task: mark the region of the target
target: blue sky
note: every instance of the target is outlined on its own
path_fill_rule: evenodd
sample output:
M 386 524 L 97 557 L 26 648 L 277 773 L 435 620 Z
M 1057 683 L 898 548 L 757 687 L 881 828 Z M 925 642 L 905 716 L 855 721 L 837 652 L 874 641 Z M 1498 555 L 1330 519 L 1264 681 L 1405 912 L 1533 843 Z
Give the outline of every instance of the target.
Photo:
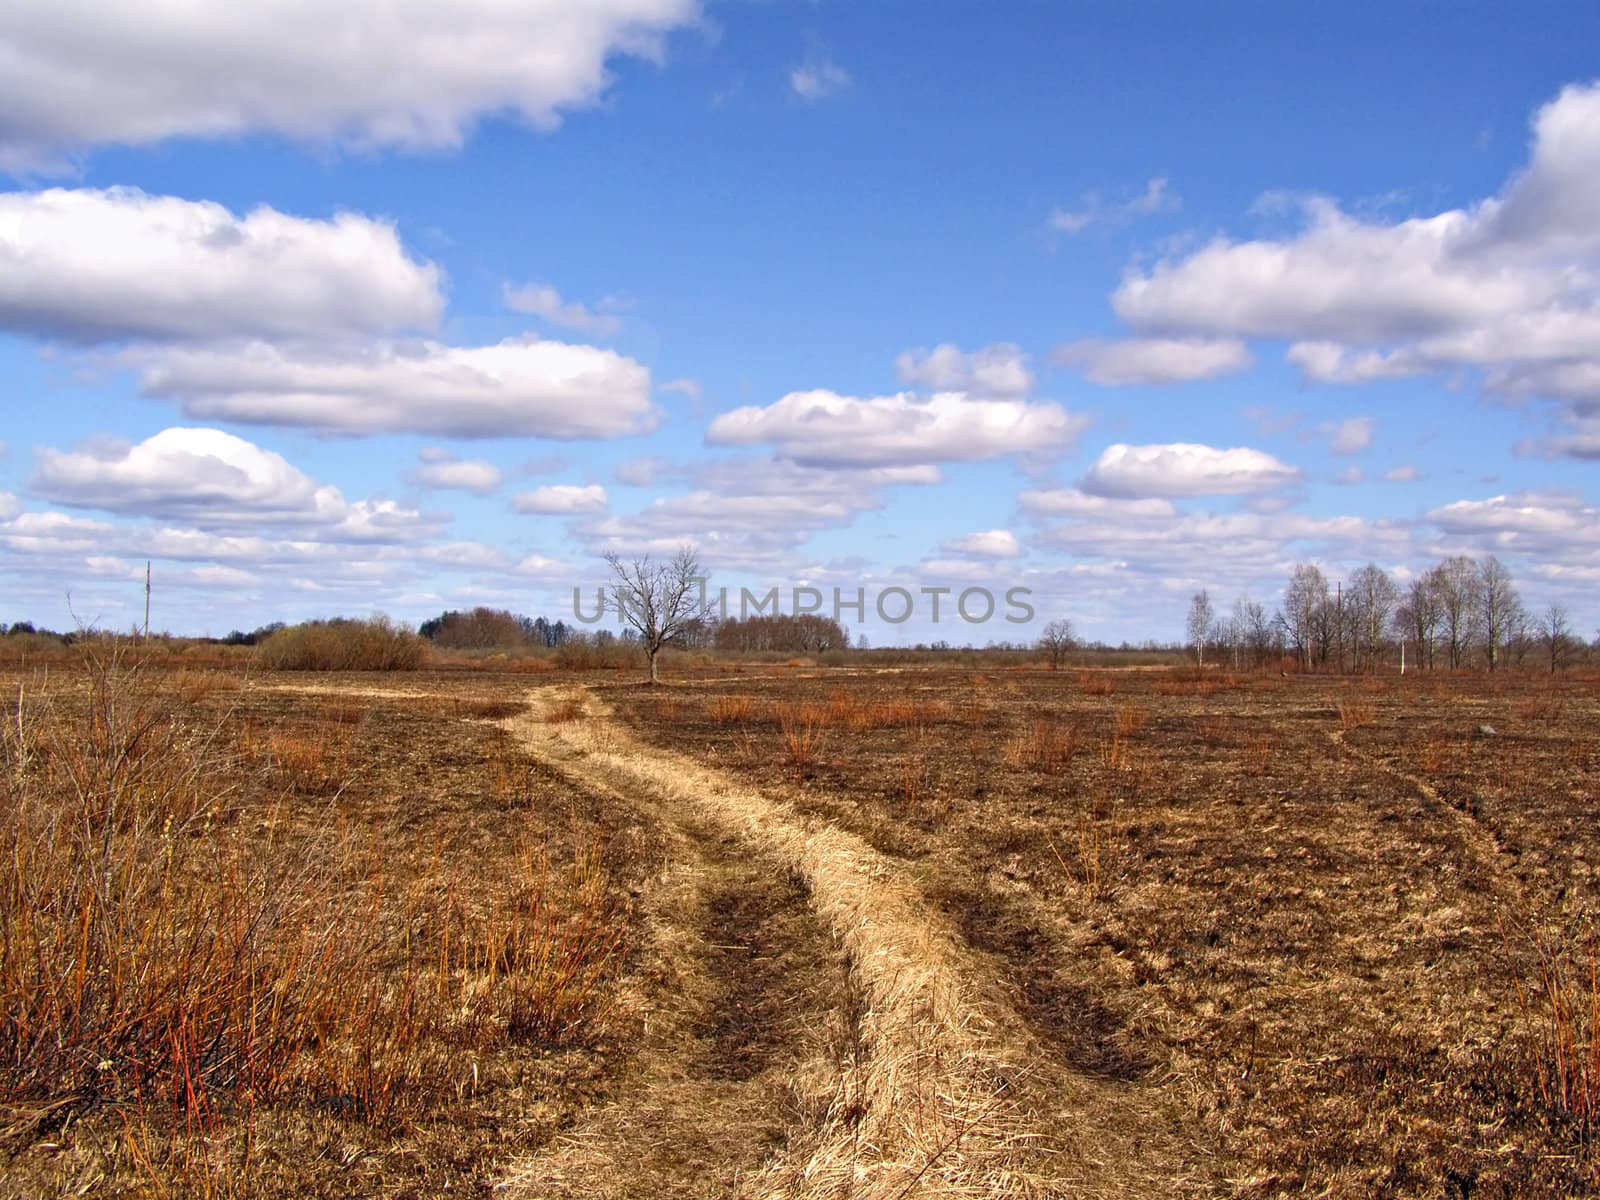
M 0 15 L 0 579 L 0 619 L 52 623 L 131 624 L 153 560 L 156 625 L 194 634 L 321 615 L 383 611 L 411 621 L 476 603 L 565 616 L 574 586 L 603 579 L 599 555 L 697 547 L 717 582 L 754 588 L 1029 587 L 1041 620 L 1066 614 L 1091 638 L 1177 637 L 1193 589 L 1274 602 L 1295 561 L 1317 561 L 1334 578 L 1374 560 L 1403 580 L 1448 553 L 1499 554 L 1532 608 L 1563 602 L 1587 635 L 1600 625 L 1600 512 L 1593 479 L 1600 456 L 1600 12 L 1593 5 L 1481 6 L 734 4 L 655 0 L 533 5 L 236 4 L 221 24 L 166 3 L 126 16 L 87 2 L 20 2 Z M 865 622 L 874 642 L 1031 638 L 1030 626 L 928 622 L 926 605 L 904 626 Z

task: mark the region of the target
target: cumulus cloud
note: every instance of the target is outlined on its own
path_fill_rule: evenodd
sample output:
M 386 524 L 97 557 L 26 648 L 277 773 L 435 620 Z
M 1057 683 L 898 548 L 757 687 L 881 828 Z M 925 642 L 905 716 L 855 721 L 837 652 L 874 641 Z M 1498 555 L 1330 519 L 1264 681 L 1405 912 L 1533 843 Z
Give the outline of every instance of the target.
M 520 493 L 513 500 L 514 509 L 522 513 L 563 515 L 604 511 L 607 504 L 607 493 L 602 485 L 550 485 Z
M 322 347 L 290 346 L 258 342 L 235 346 L 164 349 L 142 355 L 144 393 L 176 400 L 190 417 L 309 428 L 344 434 L 407 432 L 468 438 L 520 436 L 559 438 L 607 438 L 642 432 L 654 426 L 647 367 L 607 349 L 523 337 L 484 347 L 454 347 L 427 341 Z
M 1108 446 L 1080 483 L 1080 489 L 1093 495 L 1134 499 L 1139 498 L 1246 494 L 1273 490 L 1299 479 L 1302 473 L 1264 452 L 1248 448 L 1219 449 L 1205 445 L 1188 443 L 1133 445 L 1119 443 Z
M 1433 509 L 1426 516 L 1447 533 L 1475 537 L 1497 549 L 1533 552 L 1550 551 L 1564 558 L 1579 548 L 1600 548 L 1600 510 L 1586 503 L 1578 494 L 1559 492 L 1523 492 L 1496 496 L 1483 500 L 1461 500 Z
M 503 302 L 512 310 L 540 317 L 552 324 L 594 336 L 608 336 L 616 333 L 621 327 L 621 321 L 615 314 L 592 309 L 583 303 L 564 299 L 558 290 L 546 284 L 530 283 L 520 287 L 504 286 L 502 290 Z
M 184 521 L 211 528 L 245 524 L 277 524 L 316 529 L 317 536 L 356 541 L 388 541 L 413 536 L 431 524 L 419 513 L 385 500 L 347 501 L 338 488 L 317 483 L 276 453 L 217 429 L 172 427 L 131 446 L 67 452 L 42 449 L 32 487 L 37 494 L 62 505 Z
M 242 217 L 215 203 L 148 195 L 135 189 L 52 189 L 26 193 L 0 193 L 0 326 L 17 332 L 81 343 L 131 339 L 194 340 L 239 337 L 324 337 L 433 327 L 443 307 L 439 269 L 410 259 L 391 224 L 352 214 L 314 221 L 259 207 Z
M 543 130 L 558 125 L 563 113 L 598 102 L 609 84 L 608 60 L 618 54 L 660 60 L 666 34 L 698 18 L 695 0 L 595 0 L 580 4 L 479 4 L 442 8 L 431 0 L 361 0 L 330 6 L 239 0 L 221 21 L 206 9 L 175 3 L 110 8 L 89 0 L 15 0 L 0 10 L 0 169 L 54 168 L 74 152 L 100 143 L 145 144 L 175 136 L 226 137 L 263 131 L 309 141 L 359 147 L 437 148 L 458 146 L 481 116 L 508 112 Z
M 1139 335 L 1216 338 L 1277 338 L 1289 341 L 1288 358 L 1309 380 L 1350 385 L 1470 367 L 1491 392 L 1554 399 L 1571 425 L 1600 417 L 1600 305 L 1594 294 L 1600 271 L 1600 224 L 1593 219 L 1600 186 L 1600 83 L 1570 86 L 1536 113 L 1529 162 L 1496 194 L 1468 207 L 1397 221 L 1359 219 L 1323 197 L 1303 200 L 1304 226 L 1288 238 L 1242 241 L 1219 238 L 1194 252 L 1129 271 L 1112 297 L 1114 309 Z M 1548 443 L 1553 452 L 1581 455 L 1588 442 L 1578 436 Z
M 829 58 L 821 57 L 811 59 L 794 67 L 789 73 L 789 85 L 794 94 L 808 103 L 818 101 L 839 93 L 848 87 L 852 81 L 849 72 Z
M 343 499 L 336 488 L 319 485 L 281 456 L 217 429 L 173 427 L 119 450 L 104 445 L 88 451 L 41 450 L 32 488 L 55 502 L 120 512 L 233 512 L 240 520 L 328 515 L 342 511 Z
M 997 343 L 970 353 L 963 352 L 953 344 L 943 343 L 930 350 L 920 348 L 904 351 L 896 359 L 897 376 L 902 384 L 938 392 L 964 392 L 984 398 L 1017 399 L 1026 396 L 1033 387 L 1033 375 L 1026 356 L 1016 344 Z
M 433 488 L 463 490 L 482 495 L 490 493 L 500 484 L 502 477 L 500 470 L 492 464 L 482 460 L 463 460 L 451 453 L 434 447 L 428 447 L 419 452 L 420 466 L 412 472 L 411 478 L 421 486 Z
M 944 541 L 942 548 L 946 553 L 991 559 L 1018 557 L 1022 552 L 1022 547 L 1014 534 L 1007 530 L 990 530 L 972 533 Z
M 1060 365 L 1081 369 L 1089 380 L 1100 385 L 1155 385 L 1217 378 L 1242 371 L 1253 365 L 1253 359 L 1245 344 L 1235 338 L 1136 338 L 1116 340 L 1085 339 L 1058 346 L 1052 357 Z
M 975 399 L 959 392 L 940 392 L 926 398 L 909 392 L 868 398 L 847 397 L 825 389 L 790 393 L 767 407 L 746 406 L 720 415 L 708 426 L 707 441 L 714 445 L 772 444 L 780 456 L 798 464 L 829 467 L 876 467 L 979 460 L 1015 454 L 1044 454 L 1063 450 L 1087 426 L 1088 420 L 1051 403 Z
M 1181 199 L 1169 189 L 1167 178 L 1156 177 L 1149 180 L 1141 193 L 1119 202 L 1109 202 L 1097 193 L 1087 193 L 1077 209 L 1054 208 L 1048 219 L 1048 226 L 1054 232 L 1073 235 L 1095 225 L 1120 226 L 1138 217 L 1177 211 L 1181 206 Z
M 1382 477 L 1386 482 L 1413 482 L 1422 478 L 1421 472 L 1413 465 L 1406 464 L 1394 467 L 1384 473 Z

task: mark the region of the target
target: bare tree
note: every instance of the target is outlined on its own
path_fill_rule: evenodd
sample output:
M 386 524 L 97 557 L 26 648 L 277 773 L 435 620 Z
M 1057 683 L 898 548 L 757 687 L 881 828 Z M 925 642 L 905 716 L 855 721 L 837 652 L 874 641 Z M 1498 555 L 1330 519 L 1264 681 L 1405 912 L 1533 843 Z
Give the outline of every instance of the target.
M 1355 572 L 1351 581 L 1350 602 L 1357 666 L 1371 672 L 1376 670 L 1391 615 L 1398 599 L 1398 591 L 1389 575 L 1373 562 Z
M 1546 652 L 1551 673 L 1557 672 L 1572 650 L 1574 641 L 1567 609 L 1559 603 L 1551 603 L 1538 620 L 1537 627 L 1540 641 Z
M 1276 622 L 1270 617 L 1264 605 L 1257 601 L 1247 600 L 1244 607 L 1244 613 L 1247 623 L 1246 637 L 1253 667 L 1262 668 L 1273 658 L 1275 650 L 1281 655 L 1281 640 Z
M 1306 670 L 1311 669 L 1313 652 L 1318 642 L 1319 619 L 1328 602 L 1329 591 L 1326 578 L 1315 565 L 1302 563 L 1295 566 L 1290 582 L 1285 590 L 1282 617 L 1290 644 Z
M 1434 571 L 1412 580 L 1407 589 L 1404 601 L 1396 614 L 1396 631 L 1402 638 L 1409 637 L 1416 643 L 1419 669 L 1424 663 L 1431 671 L 1434 664 L 1434 646 L 1442 616 L 1439 593 Z
M 1492 554 L 1479 566 L 1476 593 L 1478 622 L 1490 671 L 1496 670 L 1504 650 L 1525 619 L 1522 605 L 1508 571 Z
M 1475 636 L 1477 617 L 1475 598 L 1477 591 L 1478 565 L 1469 556 L 1455 556 L 1439 563 L 1430 574 L 1439 599 L 1440 618 L 1451 669 L 1463 666 Z
M 664 646 L 680 642 L 712 615 L 705 599 L 705 578 L 694 549 L 685 545 L 667 562 L 653 563 L 648 554 L 626 562 L 613 552 L 605 556 L 614 576 L 613 600 L 618 617 L 636 634 L 647 656 L 651 684 L 658 683 L 657 655 Z
M 1066 656 L 1076 645 L 1076 637 L 1070 620 L 1062 618 L 1051 621 L 1044 626 L 1038 640 L 1038 648 L 1047 654 L 1052 670 L 1057 669 Z
M 1197 658 L 1197 665 L 1203 667 L 1204 663 L 1204 652 L 1207 641 L 1212 637 L 1215 620 L 1215 613 L 1207 591 L 1203 589 L 1193 595 L 1186 621 L 1186 631 L 1190 644 L 1194 647 Z

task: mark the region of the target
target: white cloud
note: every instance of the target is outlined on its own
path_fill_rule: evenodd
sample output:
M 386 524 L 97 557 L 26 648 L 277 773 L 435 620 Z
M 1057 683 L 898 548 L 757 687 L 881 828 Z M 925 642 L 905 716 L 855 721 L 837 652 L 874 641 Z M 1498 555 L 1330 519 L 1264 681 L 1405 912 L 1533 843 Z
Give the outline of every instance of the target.
M 552 579 L 564 582 L 572 581 L 576 576 L 576 571 L 572 564 L 535 553 L 522 558 L 513 569 L 514 574 L 535 578 Z
M 488 494 L 498 487 L 502 479 L 501 471 L 492 464 L 482 460 L 461 460 L 449 452 L 429 446 L 418 453 L 422 465 L 412 472 L 412 480 L 425 487 L 463 490 L 483 495 Z
M 203 6 L 164 2 L 133 7 L 107 6 L 90 0 L 12 0 L 0 12 L 0 169 L 50 169 L 81 148 L 108 143 L 142 145 L 173 136 L 230 137 L 261 130 L 309 141 L 358 147 L 453 148 L 483 116 L 509 112 L 544 130 L 559 124 L 562 113 L 600 101 L 609 83 L 608 58 L 622 54 L 660 60 L 666 34 L 697 19 L 695 0 L 588 0 L 584 3 L 483 3 L 442 7 L 430 0 L 356 0 L 332 6 L 241 0 L 228 6 L 225 20 Z
M 1130 498 L 1237 495 L 1274 490 L 1300 478 L 1300 472 L 1264 452 L 1248 448 L 1219 449 L 1199 444 L 1181 443 L 1134 446 L 1120 443 L 1108 446 L 1080 483 L 1081 490 L 1095 495 Z
M 0 492 L 0 521 L 10 520 L 21 511 L 21 505 L 15 496 L 9 493 Z
M 1007 455 L 1055 453 L 1068 446 L 1089 422 L 1086 417 L 1073 414 L 1055 404 L 973 399 L 961 393 L 938 393 L 926 398 L 908 392 L 862 399 L 827 390 L 789 393 L 768 407 L 744 407 L 720 415 L 708 426 L 707 441 L 714 445 L 772 444 L 783 458 L 802 465 L 833 467 L 872 467 L 980 460 Z
M 1414 465 L 1405 464 L 1395 467 L 1385 472 L 1382 477 L 1386 482 L 1413 482 L 1422 478 L 1421 473 Z
M 1364 482 L 1366 477 L 1363 469 L 1357 466 L 1350 466 L 1336 473 L 1332 478 L 1332 482 L 1339 486 L 1354 486 Z
M 1057 207 L 1049 214 L 1048 225 L 1052 231 L 1071 235 L 1079 233 L 1094 225 L 1120 226 L 1140 216 L 1177 211 L 1181 206 L 1180 198 L 1169 190 L 1167 178 L 1150 178 L 1142 192 L 1124 201 L 1108 203 L 1097 193 L 1088 193 L 1079 208 L 1072 210 Z
M 692 491 L 657 498 L 635 514 L 607 516 L 578 526 L 593 552 L 650 553 L 670 554 L 686 541 L 700 548 L 709 565 L 793 572 L 796 566 L 788 555 L 819 529 L 846 526 L 861 512 L 882 508 L 881 491 L 890 486 L 938 484 L 941 476 L 933 466 L 835 470 L 750 458 L 699 463 L 689 470 Z
M 551 485 L 520 493 L 514 498 L 513 505 L 518 512 L 541 514 L 571 514 L 601 512 L 606 508 L 608 500 L 605 488 L 600 485 Z
M 670 464 L 664 459 L 654 455 L 627 460 L 617 465 L 614 471 L 614 475 L 618 482 L 635 487 L 648 487 L 670 469 Z
M 947 540 L 941 548 L 947 553 L 984 558 L 1008 558 L 1021 556 L 1022 548 L 1015 535 L 1007 530 L 987 530 L 973 533 Z
M 1024 510 L 1035 514 L 1087 518 L 1091 517 L 1120 520 L 1139 519 L 1161 520 L 1177 516 L 1178 511 L 1169 500 L 1158 498 L 1130 499 L 1093 495 L 1078 489 L 1026 490 L 1019 495 L 1019 503 Z
M 1061 345 L 1052 354 L 1058 364 L 1081 369 L 1089 380 L 1100 385 L 1155 385 L 1217 378 L 1250 368 L 1254 360 L 1243 342 L 1230 338 L 1137 338 L 1117 340 L 1085 339 Z
M 1448 533 L 1467 535 L 1487 535 L 1498 547 L 1534 550 L 1543 547 L 1559 548 L 1566 555 L 1579 546 L 1600 547 L 1600 511 L 1575 494 L 1523 492 L 1496 496 L 1480 501 L 1460 500 L 1428 512 L 1428 518 Z
M 447 567 L 459 569 L 497 569 L 505 563 L 505 557 L 498 548 L 477 541 L 455 541 L 419 547 L 416 552 L 418 558 Z
M 808 102 L 814 102 L 836 94 L 847 88 L 852 81 L 849 73 L 841 66 L 827 58 L 814 58 L 794 67 L 789 74 L 789 84 L 795 95 Z
M 145 394 L 177 400 L 190 417 L 309 428 L 348 434 L 408 432 L 467 438 L 517 436 L 560 438 L 605 438 L 642 432 L 654 426 L 647 367 L 610 350 L 536 339 L 508 339 L 490 347 L 452 347 L 428 341 L 313 348 L 254 343 L 238 346 L 153 351 L 140 356 Z
M 1411 377 L 1425 372 L 1428 368 L 1413 353 L 1352 350 L 1335 342 L 1323 341 L 1302 341 L 1293 343 L 1285 354 L 1286 359 L 1299 369 L 1304 378 L 1321 383 L 1356 385 L 1382 380 Z
M 703 391 L 702 386 L 697 380 L 685 377 L 669 380 L 660 385 L 663 392 L 667 392 L 681 394 L 693 401 L 697 401 L 702 397 Z
M 195 340 L 238 337 L 324 337 L 433 327 L 443 307 L 439 269 L 408 257 L 391 224 L 352 214 L 314 221 L 259 207 L 241 218 L 219 204 L 148 195 L 134 189 L 49 191 L 0 194 L 0 326 L 23 333 L 78 342 L 130 339 Z
M 300 527 L 323 539 L 357 541 L 403 540 L 425 530 L 431 523 L 417 512 L 384 500 L 347 501 L 338 488 L 317 483 L 277 454 L 217 429 L 173 427 L 117 451 L 104 446 L 96 452 L 41 450 L 32 487 L 41 496 L 64 505 L 192 522 L 205 528 L 247 524 L 272 524 Z
M 1600 273 L 1600 225 L 1593 217 L 1600 184 L 1600 83 L 1570 86 L 1536 113 L 1529 163 L 1496 194 L 1471 206 L 1390 222 L 1354 217 L 1323 197 L 1304 200 L 1305 226 L 1289 238 L 1246 241 L 1219 238 L 1195 252 L 1129 271 L 1113 295 L 1114 308 L 1137 333 L 1160 336 L 1281 338 L 1291 342 L 1287 358 L 1316 382 L 1354 384 L 1474 367 L 1492 393 L 1550 398 L 1573 427 L 1600 416 L 1600 308 L 1595 289 Z M 1546 451 L 1582 456 L 1594 446 L 1582 433 L 1545 442 Z
M 896 359 L 897 376 L 902 384 L 938 392 L 963 392 L 988 399 L 1020 399 L 1032 391 L 1033 379 L 1027 357 L 1017 345 L 999 342 L 970 353 L 964 353 L 955 344 L 943 343 L 930 350 L 919 348 L 902 352 Z
M 1357 453 L 1370 447 L 1373 441 L 1377 423 L 1372 417 L 1356 417 L 1323 425 L 1322 430 L 1330 439 L 1330 449 L 1334 454 L 1345 455 Z
M 512 310 L 540 317 L 552 324 L 594 336 L 608 336 L 616 333 L 621 327 L 621 321 L 615 314 L 594 310 L 580 302 L 565 300 L 555 288 L 545 284 L 531 283 L 519 287 L 502 286 L 503 302 Z

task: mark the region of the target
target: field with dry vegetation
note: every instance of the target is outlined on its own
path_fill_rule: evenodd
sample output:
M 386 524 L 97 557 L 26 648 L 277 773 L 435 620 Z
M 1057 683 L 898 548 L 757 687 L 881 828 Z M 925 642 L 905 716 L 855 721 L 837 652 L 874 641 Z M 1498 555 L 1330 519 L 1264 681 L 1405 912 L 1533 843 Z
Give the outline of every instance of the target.
M 8 670 L 0 771 L 7 851 L 0 870 L 0 1195 L 255 1196 L 1578 1196 L 1600 1189 L 1600 1004 L 1593 922 L 1600 905 L 1600 681 L 1574 676 L 1440 675 L 1346 679 L 1170 670 L 837 669 L 725 663 L 651 689 L 614 673 L 283 673 L 238 664 L 185 669 L 92 642 L 78 664 Z

